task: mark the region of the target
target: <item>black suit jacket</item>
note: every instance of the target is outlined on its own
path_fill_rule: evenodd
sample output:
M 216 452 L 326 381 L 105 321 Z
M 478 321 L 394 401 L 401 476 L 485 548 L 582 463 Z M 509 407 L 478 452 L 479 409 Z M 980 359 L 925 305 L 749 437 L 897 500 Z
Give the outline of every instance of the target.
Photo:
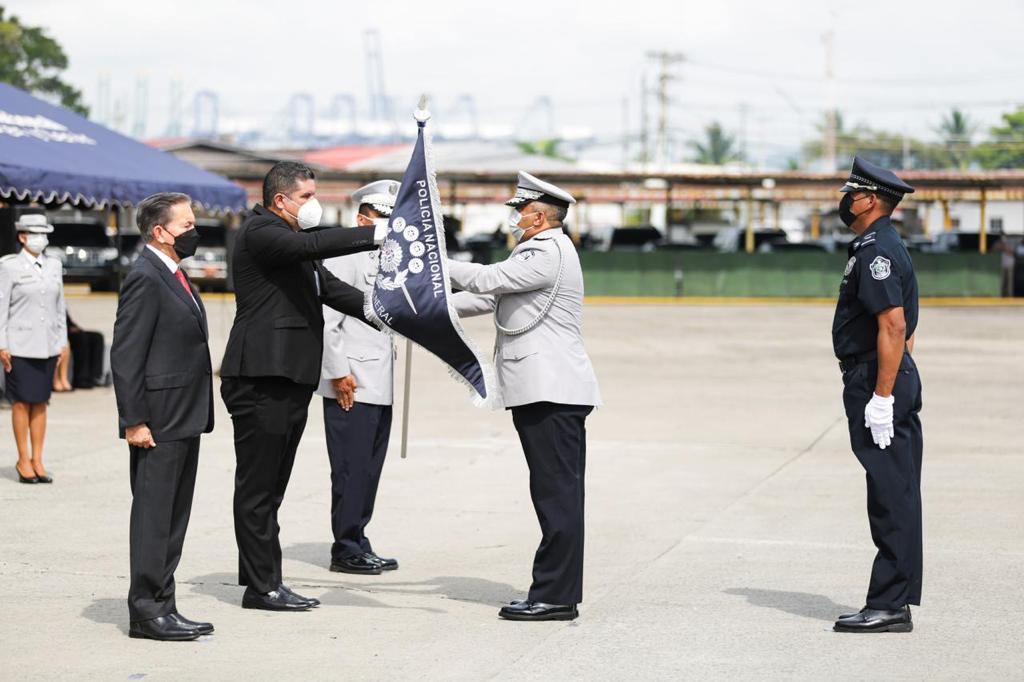
M 125 437 L 125 427 L 144 423 L 148 425 L 156 442 L 192 438 L 211 431 L 214 424 L 211 363 L 210 359 L 206 313 L 197 290 L 193 287 L 194 303 L 164 262 L 148 248 L 144 248 L 122 285 L 115 322 L 111 352 L 111 367 L 118 411 L 120 437 Z
M 221 368 L 221 377 L 284 377 L 296 383 L 314 386 L 319 384 L 323 346 L 323 304 L 365 321 L 362 292 L 336 278 L 318 263 L 319 259 L 375 249 L 372 230 L 329 228 L 297 232 L 279 217 L 257 204 L 252 215 L 245 220 L 236 237 L 233 254 L 233 277 L 236 299 L 236 312 Z M 319 296 L 317 289 L 317 274 L 319 278 Z

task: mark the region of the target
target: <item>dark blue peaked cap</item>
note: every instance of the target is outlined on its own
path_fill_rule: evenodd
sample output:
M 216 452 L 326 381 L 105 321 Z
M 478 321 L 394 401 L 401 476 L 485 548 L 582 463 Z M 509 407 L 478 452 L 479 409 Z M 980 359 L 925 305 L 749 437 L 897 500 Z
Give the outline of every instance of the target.
M 856 156 L 854 160 L 849 178 L 840 190 L 841 192 L 864 191 L 871 191 L 882 192 L 901 200 L 905 194 L 914 193 L 914 188 L 899 178 L 896 174 L 889 170 L 876 165 Z

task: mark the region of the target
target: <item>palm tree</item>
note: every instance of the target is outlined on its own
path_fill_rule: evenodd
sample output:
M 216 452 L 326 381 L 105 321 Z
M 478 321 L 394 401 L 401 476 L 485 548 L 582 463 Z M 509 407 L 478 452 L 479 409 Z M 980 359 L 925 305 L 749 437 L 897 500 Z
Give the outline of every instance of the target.
M 835 140 L 836 162 L 838 167 L 848 166 L 857 150 L 861 139 L 868 131 L 860 124 L 847 128 L 843 114 L 839 111 L 833 111 L 835 127 Z M 801 150 L 801 154 L 805 162 L 810 162 L 825 158 L 827 150 L 827 139 L 829 124 L 829 112 L 825 112 L 819 122 L 815 124 L 817 137 L 804 143 Z
M 719 122 L 713 122 L 705 128 L 705 141 L 690 141 L 689 145 L 694 152 L 693 161 L 699 164 L 722 165 L 734 161 L 743 161 L 743 155 L 738 149 L 735 136 L 726 133 Z
M 977 127 L 964 112 L 954 107 L 941 121 L 936 130 L 940 137 L 948 155 L 951 165 L 961 170 L 966 170 L 971 154 L 972 139 Z

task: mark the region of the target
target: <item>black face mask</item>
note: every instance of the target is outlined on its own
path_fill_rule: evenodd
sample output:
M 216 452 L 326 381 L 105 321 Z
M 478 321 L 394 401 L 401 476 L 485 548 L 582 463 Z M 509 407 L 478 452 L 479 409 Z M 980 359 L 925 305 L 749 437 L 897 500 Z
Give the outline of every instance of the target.
M 193 228 L 175 237 L 175 242 L 173 245 L 173 249 L 180 259 L 185 259 L 194 255 L 199 244 L 200 237 L 197 229 Z
M 838 216 L 847 227 L 852 227 L 853 224 L 859 216 L 852 212 L 853 196 L 851 193 L 847 193 L 843 197 L 840 202 L 838 209 Z

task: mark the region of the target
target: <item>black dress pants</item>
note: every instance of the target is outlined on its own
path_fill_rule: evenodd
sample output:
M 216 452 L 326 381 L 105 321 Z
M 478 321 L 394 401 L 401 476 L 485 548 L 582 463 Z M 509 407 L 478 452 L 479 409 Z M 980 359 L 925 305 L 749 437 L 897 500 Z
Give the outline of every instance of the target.
M 306 424 L 308 406 L 315 387 L 276 377 L 226 377 L 222 379 L 221 393 L 233 421 L 236 462 L 235 487 L 233 504 L 235 533 L 239 554 L 239 583 L 264 593 L 275 590 L 282 584 L 282 557 L 279 536 L 278 511 L 283 500 L 293 466 L 296 451 Z
M 130 447 L 130 483 L 133 496 L 130 520 L 130 583 L 128 601 L 130 620 L 134 622 L 156 618 L 176 611 L 174 572 L 179 562 L 190 516 L 197 468 L 200 440 L 198 436 L 191 439 L 159 442 L 156 447 L 148 449 Z
M 372 517 L 376 495 L 389 442 L 392 419 L 392 406 L 354 403 L 350 411 L 343 411 L 335 399 L 324 398 L 324 419 L 328 454 L 330 459 L 332 491 L 331 518 L 334 541 L 331 552 L 332 559 L 339 560 L 372 551 L 372 546 L 365 534 L 365 529 Z
M 844 375 L 844 405 L 847 416 L 852 449 L 866 472 L 868 517 L 872 539 L 878 551 L 874 560 L 866 601 L 868 607 L 874 609 L 897 609 L 909 604 L 920 605 L 923 566 L 921 479 L 923 436 L 919 414 L 922 404 L 920 379 L 916 365 L 909 354 L 903 354 L 894 389 L 894 437 L 890 446 L 883 450 L 873 443 L 870 430 L 864 425 L 864 409 L 873 394 L 877 370 L 877 362 L 864 363 L 855 367 Z
M 520 439 L 529 468 L 531 497 L 542 530 L 542 539 L 534 559 L 533 582 L 528 595 L 528 600 L 546 603 L 568 605 L 582 602 L 584 542 L 584 480 L 586 456 L 585 420 L 593 407 L 539 402 L 511 408 L 514 424 Z

